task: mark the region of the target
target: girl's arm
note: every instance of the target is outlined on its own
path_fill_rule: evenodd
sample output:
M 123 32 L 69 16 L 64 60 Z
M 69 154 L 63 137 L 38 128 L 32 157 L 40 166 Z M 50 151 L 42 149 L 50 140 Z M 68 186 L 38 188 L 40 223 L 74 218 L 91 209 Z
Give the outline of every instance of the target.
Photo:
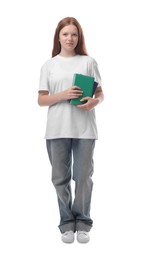
M 101 87 L 98 87 L 96 90 L 94 96 L 95 94 L 94 98 L 88 97 L 84 97 L 86 98 L 81 99 L 81 101 L 87 101 L 86 103 L 82 105 L 78 105 L 77 107 L 81 109 L 86 111 L 90 111 L 92 109 L 104 100 L 104 95 Z
M 39 91 L 38 98 L 38 104 L 41 106 L 49 106 L 53 105 L 62 101 L 65 101 L 70 99 L 77 98 L 82 95 L 82 92 L 80 88 L 75 86 L 72 86 L 72 87 L 64 91 L 54 94 L 49 95 L 49 92 L 47 91 Z

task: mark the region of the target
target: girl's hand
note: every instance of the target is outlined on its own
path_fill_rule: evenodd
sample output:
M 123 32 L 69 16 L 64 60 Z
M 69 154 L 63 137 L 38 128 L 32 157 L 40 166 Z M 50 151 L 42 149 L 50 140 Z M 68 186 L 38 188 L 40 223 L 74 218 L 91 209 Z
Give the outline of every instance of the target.
M 99 102 L 99 99 L 97 98 L 86 97 L 80 100 L 81 101 L 88 101 L 86 103 L 81 105 L 77 105 L 77 108 L 81 109 L 85 111 L 89 111 L 93 109 Z
M 82 96 L 83 91 L 79 88 L 81 87 L 73 86 L 71 87 L 66 90 L 62 92 L 61 92 L 63 100 L 75 99 L 81 96 Z

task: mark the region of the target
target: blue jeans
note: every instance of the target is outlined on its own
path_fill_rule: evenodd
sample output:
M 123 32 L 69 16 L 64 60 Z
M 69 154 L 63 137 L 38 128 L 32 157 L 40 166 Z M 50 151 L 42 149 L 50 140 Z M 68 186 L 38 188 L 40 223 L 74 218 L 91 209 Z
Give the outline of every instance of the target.
M 93 155 L 95 144 L 95 139 L 79 139 L 63 138 L 61 139 L 50 139 L 46 140 L 46 144 L 49 157 L 52 167 L 52 182 L 56 190 L 58 201 L 60 216 L 60 221 L 59 228 L 62 234 L 63 233 L 70 230 L 74 231 L 79 230 L 90 231 L 93 223 L 92 219 L 90 217 L 90 210 L 92 190 L 93 187 L 92 176 L 94 168 L 93 161 Z M 71 183 L 71 177 L 75 182 L 75 193 L 74 200 L 72 200 Z

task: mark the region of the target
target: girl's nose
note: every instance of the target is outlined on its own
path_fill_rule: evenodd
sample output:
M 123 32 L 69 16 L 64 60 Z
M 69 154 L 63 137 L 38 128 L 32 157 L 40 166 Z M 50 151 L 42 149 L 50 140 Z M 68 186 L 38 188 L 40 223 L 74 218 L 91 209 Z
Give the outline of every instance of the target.
M 71 40 L 72 38 L 72 36 L 70 35 L 68 35 L 68 39 Z

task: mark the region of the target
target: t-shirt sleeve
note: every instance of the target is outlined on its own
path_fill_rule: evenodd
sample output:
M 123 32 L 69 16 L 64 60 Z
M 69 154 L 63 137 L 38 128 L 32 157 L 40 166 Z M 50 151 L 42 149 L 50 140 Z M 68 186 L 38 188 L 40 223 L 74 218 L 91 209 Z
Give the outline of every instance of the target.
M 98 65 L 96 61 L 94 60 L 93 60 L 91 68 L 92 74 L 95 79 L 95 80 L 98 84 L 97 88 L 98 87 L 101 87 L 102 86 L 102 82 L 101 77 L 99 71 Z
M 42 90 L 49 91 L 48 80 L 48 70 L 46 64 L 44 64 L 41 69 L 40 74 L 39 86 L 39 90 Z

